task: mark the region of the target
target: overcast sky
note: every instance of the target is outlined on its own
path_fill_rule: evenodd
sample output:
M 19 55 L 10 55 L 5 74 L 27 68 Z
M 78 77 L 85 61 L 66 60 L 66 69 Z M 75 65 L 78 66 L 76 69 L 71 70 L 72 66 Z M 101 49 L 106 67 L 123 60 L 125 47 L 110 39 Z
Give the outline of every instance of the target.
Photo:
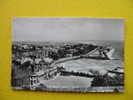
M 85 40 L 107 40 L 122 41 L 124 37 L 123 38 L 124 32 L 124 26 L 123 19 L 105 19 L 87 18 L 15 18 L 13 21 L 13 40 L 16 41 L 66 41 Z

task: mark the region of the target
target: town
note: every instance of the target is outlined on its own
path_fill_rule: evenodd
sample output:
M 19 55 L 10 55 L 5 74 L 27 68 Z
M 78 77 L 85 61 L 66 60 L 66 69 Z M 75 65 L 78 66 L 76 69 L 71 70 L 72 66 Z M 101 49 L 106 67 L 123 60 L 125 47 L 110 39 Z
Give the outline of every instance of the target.
M 12 60 L 12 67 L 13 65 L 12 72 L 12 84 L 13 88 L 17 89 L 40 90 L 41 90 L 44 86 L 46 90 L 48 88 L 43 85 L 45 84 L 40 84 L 41 79 L 42 80 L 49 80 L 54 78 L 58 76 L 59 75 L 64 75 L 62 76 L 70 75 L 84 77 L 94 77 L 93 81 L 92 82 L 92 86 L 120 86 L 118 85 L 123 86 L 124 84 L 122 80 L 123 80 L 123 69 L 120 67 L 117 68 L 112 70 L 108 70 L 108 75 L 107 74 L 103 75 L 100 76 L 98 72 L 90 70 L 90 72 L 88 73 L 74 71 L 70 71 L 66 70 L 62 63 L 66 61 L 84 58 L 98 59 L 107 60 L 113 59 L 112 54 L 114 50 L 112 47 L 104 46 L 100 46 L 95 44 L 75 43 L 68 42 L 56 43 L 52 43 L 48 42 L 44 43 L 24 42 L 19 42 L 15 41 L 17 42 L 13 42 L 12 49 L 12 55 L 13 53 Z M 115 79 L 107 79 L 110 74 L 115 76 Z M 98 50 L 98 54 L 94 56 L 90 55 L 94 53 Z M 39 89 L 38 88 L 39 86 L 43 86 Z M 109 80 L 108 82 L 106 81 Z

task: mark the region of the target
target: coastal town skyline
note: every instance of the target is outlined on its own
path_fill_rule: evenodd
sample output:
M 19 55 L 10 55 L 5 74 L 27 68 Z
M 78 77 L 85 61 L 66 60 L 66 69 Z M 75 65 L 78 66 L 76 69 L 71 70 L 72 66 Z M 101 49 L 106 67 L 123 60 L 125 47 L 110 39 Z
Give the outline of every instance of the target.
M 12 53 L 12 68 L 11 81 L 11 85 L 14 90 L 25 90 L 42 91 L 79 92 L 124 92 L 124 68 L 123 63 L 124 59 L 124 53 L 123 36 L 124 28 L 123 19 L 107 19 L 85 18 L 65 18 L 17 18 L 13 20 L 13 30 Z

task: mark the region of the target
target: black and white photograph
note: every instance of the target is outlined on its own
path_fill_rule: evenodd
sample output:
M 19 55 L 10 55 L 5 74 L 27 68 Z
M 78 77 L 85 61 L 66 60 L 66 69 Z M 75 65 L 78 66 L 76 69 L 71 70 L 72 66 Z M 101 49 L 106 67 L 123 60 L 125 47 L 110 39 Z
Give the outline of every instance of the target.
M 12 19 L 12 44 L 11 79 L 11 86 L 13 90 L 25 90 L 40 91 L 63 92 L 84 92 L 82 93 L 91 92 L 124 92 L 124 19 L 114 18 L 99 18 L 77 17 L 35 17 L 26 17 L 28 18 L 20 17 Z

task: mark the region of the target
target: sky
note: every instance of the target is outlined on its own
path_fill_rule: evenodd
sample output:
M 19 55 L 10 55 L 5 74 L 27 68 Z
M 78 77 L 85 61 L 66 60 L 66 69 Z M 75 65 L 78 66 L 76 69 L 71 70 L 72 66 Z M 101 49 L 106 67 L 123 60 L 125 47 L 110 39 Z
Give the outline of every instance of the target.
M 123 41 L 124 39 L 124 20 L 122 19 L 107 19 L 89 18 L 69 18 L 61 17 L 59 18 L 17 18 L 13 19 L 12 29 L 13 37 L 13 41 L 69 41 L 88 40 L 97 40 L 104 41 L 102 40 L 113 41 Z

